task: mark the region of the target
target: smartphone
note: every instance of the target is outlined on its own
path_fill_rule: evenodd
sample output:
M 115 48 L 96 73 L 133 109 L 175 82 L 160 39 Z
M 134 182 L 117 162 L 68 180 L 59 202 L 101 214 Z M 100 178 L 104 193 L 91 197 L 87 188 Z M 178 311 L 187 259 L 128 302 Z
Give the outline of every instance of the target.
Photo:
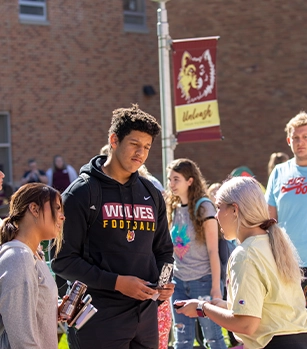
M 158 283 L 150 283 L 146 284 L 146 286 L 156 290 L 169 290 L 172 288 L 168 288 L 161 286 L 159 286 Z
M 151 288 L 156 289 L 158 285 L 157 283 L 147 283 L 146 286 Z
M 78 281 L 75 281 L 69 294 L 69 296 L 64 305 L 60 313 L 60 316 L 64 319 L 70 320 L 70 319 L 74 318 L 75 315 L 78 311 L 78 307 L 82 298 L 86 291 L 87 287 L 87 285 L 77 280 Z
M 183 305 L 179 305 L 176 303 L 180 301 L 176 300 L 173 302 L 173 305 L 174 309 L 179 309 L 183 307 Z

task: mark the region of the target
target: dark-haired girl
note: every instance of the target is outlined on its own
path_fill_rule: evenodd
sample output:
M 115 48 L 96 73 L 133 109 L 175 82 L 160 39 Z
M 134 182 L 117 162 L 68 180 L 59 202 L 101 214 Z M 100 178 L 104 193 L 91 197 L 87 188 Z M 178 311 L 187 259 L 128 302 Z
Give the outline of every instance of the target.
M 216 210 L 214 204 L 209 201 L 201 203 L 198 208 L 197 201 L 204 197 L 208 197 L 206 182 L 197 164 L 189 159 L 181 158 L 173 161 L 167 166 L 168 176 L 168 189 L 166 199 L 171 234 L 174 246 L 174 277 L 175 289 L 172 297 L 173 301 L 177 299 L 197 298 L 201 300 L 209 298 L 222 298 L 221 266 L 218 251 L 218 224 L 215 218 Z M 175 349 L 192 349 L 195 335 L 195 320 L 177 313 L 173 308 L 174 324 Z M 226 345 L 222 334 L 221 327 L 207 318 L 200 318 L 199 322 L 204 336 L 211 349 L 226 349 Z
M 41 240 L 55 239 L 56 250 L 60 250 L 64 217 L 61 197 L 58 191 L 44 184 L 38 183 L 31 183 L 20 187 L 11 197 L 9 216 L 3 220 L 0 232 L 0 348 L 37 349 L 47 348 L 52 349 L 58 349 L 57 331 L 58 309 L 58 296 L 56 284 L 47 266 L 38 250 Z

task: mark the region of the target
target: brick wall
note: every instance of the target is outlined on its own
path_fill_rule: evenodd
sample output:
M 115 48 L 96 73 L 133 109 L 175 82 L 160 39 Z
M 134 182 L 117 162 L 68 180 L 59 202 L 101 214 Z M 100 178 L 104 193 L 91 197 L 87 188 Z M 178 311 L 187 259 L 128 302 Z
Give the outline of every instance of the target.
M 307 74 L 307 39 L 306 35 L 307 23 L 304 19 L 307 11 L 307 2 L 297 0 L 293 1 L 246 1 L 242 0 L 224 1 L 219 0 L 197 1 L 176 0 L 167 3 L 170 32 L 173 39 L 181 38 L 211 36 L 219 35 L 217 62 L 217 82 L 219 109 L 222 130 L 225 140 L 198 144 L 194 146 L 179 145 L 176 149 L 175 156 L 187 156 L 197 160 L 201 167 L 206 178 L 211 181 L 222 180 L 236 167 L 243 165 L 249 166 L 263 184 L 267 183 L 267 165 L 271 152 L 283 151 L 291 155 L 290 148 L 286 145 L 284 128 L 287 121 L 301 110 L 306 110 L 306 92 L 304 87 Z
M 49 25 L 32 25 L 18 23 L 18 1 L 1 0 L 0 11 L 3 17 L 0 27 L 0 111 L 9 111 L 11 116 L 13 179 L 17 183 L 25 170 L 28 157 L 36 157 L 41 168 L 46 169 L 50 166 L 54 155 L 60 154 L 77 169 L 99 151 L 100 147 L 107 142 L 107 133 L 113 109 L 138 102 L 141 108 L 160 119 L 158 52 L 156 28 L 157 16 L 157 3 L 146 0 L 148 30 L 147 34 L 125 33 L 123 29 L 122 1 L 84 0 L 48 1 L 48 15 Z M 224 141 L 183 144 L 176 146 L 175 157 L 189 157 L 199 164 L 205 176 L 210 182 L 223 180 L 232 169 L 241 165 L 248 165 L 265 185 L 268 158 L 273 151 L 284 151 L 291 155 L 285 140 L 284 126 L 289 119 L 302 109 L 306 109 L 305 83 L 307 70 L 306 2 L 302 0 L 280 1 L 239 0 L 227 1 L 172 0 L 167 3 L 170 35 L 173 39 L 219 35 L 217 62 L 217 79 L 219 110 Z M 161 153 L 161 137 L 154 142 L 147 166 L 151 172 L 161 178 L 162 174 Z M 143 85 L 152 85 L 158 93 L 148 98 L 142 93 Z
M 48 15 L 49 25 L 31 25 L 18 23 L 18 1 L 10 1 L 1 4 L 1 13 L 6 13 L 5 20 L 0 27 L 1 52 L 0 59 L 0 110 L 9 111 L 11 115 L 13 168 L 14 182 L 18 181 L 26 168 L 27 158 L 36 157 L 41 168 L 46 169 L 51 165 L 54 154 L 62 154 L 69 163 L 78 168 L 99 152 L 100 147 L 107 142 L 107 134 L 113 109 L 138 102 L 141 108 L 151 113 L 159 118 L 159 95 L 148 98 L 143 93 L 143 85 L 153 85 L 157 93 L 159 88 L 157 43 L 156 32 L 156 3 L 147 3 L 149 34 L 124 33 L 122 4 L 121 0 L 104 1 L 98 0 L 84 1 L 78 0 L 56 1 L 48 1 Z M 161 159 L 160 139 L 156 140 L 152 153 L 152 158 Z M 156 171 L 161 172 L 159 164 Z M 153 159 L 152 163 L 161 163 Z

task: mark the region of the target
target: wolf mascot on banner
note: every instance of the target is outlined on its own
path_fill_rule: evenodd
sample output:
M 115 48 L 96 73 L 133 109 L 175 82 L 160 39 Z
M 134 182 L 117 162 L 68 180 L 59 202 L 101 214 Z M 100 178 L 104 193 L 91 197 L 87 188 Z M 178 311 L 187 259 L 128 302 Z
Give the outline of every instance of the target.
M 178 76 L 178 83 L 177 88 L 181 88 L 181 97 L 185 99 L 189 103 L 196 102 L 202 98 L 207 96 L 213 91 L 215 80 L 215 69 L 209 49 L 206 49 L 200 57 L 193 57 L 189 52 L 185 51 L 182 56 L 181 63 L 181 67 L 180 72 Z

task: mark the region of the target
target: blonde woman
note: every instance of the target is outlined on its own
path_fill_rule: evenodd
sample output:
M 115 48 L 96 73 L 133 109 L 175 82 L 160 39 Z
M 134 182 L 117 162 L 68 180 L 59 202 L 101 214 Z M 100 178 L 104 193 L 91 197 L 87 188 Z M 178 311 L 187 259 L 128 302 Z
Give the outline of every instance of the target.
M 292 348 L 301 349 L 306 348 L 307 338 L 307 314 L 303 292 L 300 285 L 301 277 L 296 251 L 285 232 L 278 227 L 275 219 L 270 219 L 266 202 L 259 184 L 256 180 L 250 177 L 234 177 L 222 185 L 216 195 L 217 215 L 216 215 L 227 240 L 237 238 L 241 244 L 233 251 L 228 263 L 227 288 L 227 302 L 220 299 L 214 299 L 210 302 L 194 300 L 181 301 L 177 305 L 182 306 L 177 312 L 191 317 L 206 316 L 221 326 L 234 332 L 244 344 L 244 348 L 253 349 L 277 349 Z

